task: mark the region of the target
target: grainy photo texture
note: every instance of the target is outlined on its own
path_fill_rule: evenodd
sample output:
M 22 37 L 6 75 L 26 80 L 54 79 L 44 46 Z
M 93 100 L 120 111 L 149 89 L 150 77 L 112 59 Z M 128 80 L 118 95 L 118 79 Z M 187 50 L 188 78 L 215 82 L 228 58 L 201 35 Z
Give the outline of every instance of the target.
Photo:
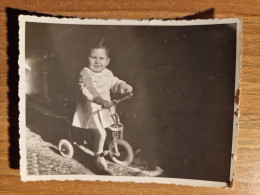
M 180 21 L 142 20 L 144 21 L 126 20 L 60 19 L 53 17 L 20 16 L 19 45 L 20 54 L 19 61 L 19 73 L 20 77 L 19 88 L 21 176 L 23 181 L 48 180 L 91 180 L 148 182 L 225 187 L 229 185 L 233 178 L 235 149 L 237 130 L 240 67 L 241 23 L 238 19 Z

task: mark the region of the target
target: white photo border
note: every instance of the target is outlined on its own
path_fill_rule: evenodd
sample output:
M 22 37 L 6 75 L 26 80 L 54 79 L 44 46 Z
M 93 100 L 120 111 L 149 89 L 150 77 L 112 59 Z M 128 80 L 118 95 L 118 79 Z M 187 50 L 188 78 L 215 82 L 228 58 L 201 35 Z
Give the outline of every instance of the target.
M 219 19 L 197 20 L 185 21 L 187 20 L 165 20 L 167 21 L 159 20 L 135 20 L 95 19 L 62 18 L 40 16 L 42 17 L 27 15 L 19 15 L 19 52 L 20 50 L 19 59 L 19 96 L 20 100 L 19 105 L 19 109 L 20 113 L 19 118 L 19 131 L 20 137 L 19 142 L 21 159 L 20 160 L 20 173 L 22 181 L 58 180 L 62 181 L 66 180 L 103 181 L 128 182 L 149 183 L 151 182 L 165 184 L 187 185 L 194 186 L 203 186 L 220 188 L 233 186 L 234 171 L 234 167 L 236 156 L 236 141 L 238 128 L 239 105 L 234 100 L 234 113 L 238 113 L 238 114 L 234 114 L 233 121 L 233 133 L 231 162 L 230 173 L 230 182 L 222 182 L 188 179 L 153 177 L 133 177 L 123 176 L 79 175 L 27 175 L 26 146 L 26 106 L 25 89 L 26 85 L 25 80 L 25 71 L 26 67 L 25 58 L 25 26 L 26 22 L 52 23 L 55 24 L 67 24 L 90 25 L 114 25 L 157 26 L 180 26 L 226 24 L 237 24 L 236 33 L 236 59 L 235 82 L 234 98 L 239 98 L 241 66 L 241 44 L 242 22 L 239 18 Z

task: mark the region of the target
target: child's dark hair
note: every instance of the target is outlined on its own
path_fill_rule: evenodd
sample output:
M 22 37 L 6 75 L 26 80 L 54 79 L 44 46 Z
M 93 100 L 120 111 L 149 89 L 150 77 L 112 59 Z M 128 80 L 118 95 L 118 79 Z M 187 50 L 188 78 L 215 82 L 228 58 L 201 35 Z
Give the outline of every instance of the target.
M 104 49 L 106 52 L 108 57 L 110 57 L 110 50 L 106 44 L 105 39 L 102 37 L 98 37 L 98 38 L 96 37 L 90 47 L 89 52 L 90 52 L 94 49 Z

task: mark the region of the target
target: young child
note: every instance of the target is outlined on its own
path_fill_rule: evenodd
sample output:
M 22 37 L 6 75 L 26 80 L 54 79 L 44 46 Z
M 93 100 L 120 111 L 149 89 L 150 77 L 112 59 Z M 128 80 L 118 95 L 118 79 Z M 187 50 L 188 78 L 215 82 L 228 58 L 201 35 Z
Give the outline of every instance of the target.
M 97 154 L 96 156 L 95 163 L 98 168 L 105 170 L 107 170 L 107 166 L 106 162 L 104 158 L 99 156 L 103 151 L 103 149 L 106 137 L 106 133 L 105 128 L 109 127 L 114 123 L 111 114 L 113 104 L 112 104 L 110 96 L 110 90 L 114 93 L 119 93 L 123 94 L 127 92 L 132 92 L 132 87 L 121 80 L 114 76 L 112 72 L 106 68 L 109 64 L 110 60 L 109 54 L 110 50 L 104 45 L 104 39 L 100 39 L 92 46 L 89 52 L 88 65 L 81 70 L 78 84 L 79 84 L 81 94 L 77 105 L 72 124 L 73 126 L 86 129 L 94 129 L 95 138 L 94 141 L 94 149 Z

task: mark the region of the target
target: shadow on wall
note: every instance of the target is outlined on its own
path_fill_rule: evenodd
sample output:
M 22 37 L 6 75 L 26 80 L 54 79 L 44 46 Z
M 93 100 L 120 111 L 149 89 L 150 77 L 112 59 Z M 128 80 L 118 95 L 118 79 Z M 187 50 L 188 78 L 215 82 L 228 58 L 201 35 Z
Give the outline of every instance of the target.
M 160 165 L 164 170 L 164 177 L 188 178 L 212 180 L 223 181 L 228 181 L 229 173 L 230 154 L 232 135 L 232 125 L 233 111 L 231 102 L 233 98 L 231 89 L 233 82 L 230 78 L 229 85 L 226 89 L 222 87 L 226 85 L 226 80 L 219 78 L 218 81 L 211 82 L 207 76 L 195 76 L 192 78 L 186 76 L 187 72 L 176 69 L 172 66 L 161 66 L 163 67 L 152 68 L 136 80 L 138 87 L 136 88 L 134 100 L 123 108 L 123 114 L 122 119 L 129 130 L 125 132 L 130 142 L 134 143 L 143 150 L 143 155 L 147 157 L 150 162 Z M 225 94 L 229 90 L 229 98 L 222 94 L 224 89 Z M 185 79 L 180 80 L 181 76 Z

